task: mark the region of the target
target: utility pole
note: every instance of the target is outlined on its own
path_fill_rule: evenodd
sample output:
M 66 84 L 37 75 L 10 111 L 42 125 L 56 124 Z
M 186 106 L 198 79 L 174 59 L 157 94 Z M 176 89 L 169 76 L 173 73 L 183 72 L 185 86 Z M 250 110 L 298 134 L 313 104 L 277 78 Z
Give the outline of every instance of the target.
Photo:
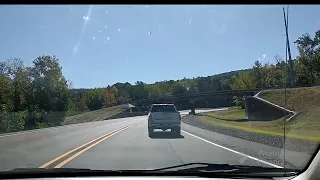
M 288 32 L 288 7 L 290 6 L 287 6 L 287 17 L 286 15 L 284 7 L 283 8 L 284 18 L 286 34 L 286 39 L 287 47 L 286 51 L 288 52 L 289 59 L 288 61 L 290 77 L 290 86 L 292 89 L 295 85 L 294 75 L 293 68 L 293 64 L 291 56 L 290 46 Z

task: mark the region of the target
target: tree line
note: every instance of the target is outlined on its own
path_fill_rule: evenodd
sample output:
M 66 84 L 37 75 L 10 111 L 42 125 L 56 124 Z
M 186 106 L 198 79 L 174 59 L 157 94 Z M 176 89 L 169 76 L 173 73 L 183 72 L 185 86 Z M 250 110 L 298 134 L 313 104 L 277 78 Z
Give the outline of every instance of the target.
M 135 84 L 125 83 L 117 83 L 103 88 L 85 89 L 72 89 L 70 81 L 66 80 L 62 73 L 62 68 L 59 63 L 59 59 L 54 56 L 40 56 L 35 59 L 30 67 L 24 65 L 23 61 L 18 58 L 11 58 L 0 62 L 0 133 L 53 126 L 60 125 L 65 117 L 126 103 L 137 100 L 179 95 L 199 92 L 229 90 L 261 88 L 278 88 L 289 87 L 289 73 L 288 66 L 285 60 L 279 56 L 275 56 L 275 62 L 263 64 L 256 60 L 252 68 L 224 73 L 206 77 L 186 78 L 179 80 L 173 80 L 157 82 L 150 85 L 138 80 Z M 304 34 L 295 41 L 299 54 L 293 61 L 293 67 L 296 86 L 308 86 L 319 85 L 320 79 L 320 30 L 317 30 L 313 38 L 310 34 Z M 233 103 L 243 107 L 243 101 L 242 97 L 233 97 Z

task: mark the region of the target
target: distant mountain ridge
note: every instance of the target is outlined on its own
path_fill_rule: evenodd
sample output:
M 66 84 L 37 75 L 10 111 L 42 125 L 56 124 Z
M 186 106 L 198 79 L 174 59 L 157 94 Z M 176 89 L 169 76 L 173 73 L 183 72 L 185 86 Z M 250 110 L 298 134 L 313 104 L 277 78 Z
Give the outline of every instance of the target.
M 237 70 L 228 72 L 226 72 L 217 74 L 205 77 L 205 78 L 209 78 L 207 77 L 216 78 L 231 77 L 237 75 L 242 72 L 250 70 L 250 68 L 246 69 Z M 73 97 L 77 96 L 79 94 L 87 92 L 95 88 L 71 88 L 70 91 Z M 176 80 L 170 80 L 155 82 L 150 84 L 150 85 L 158 83 L 166 82 L 170 81 L 179 82 L 189 80 L 196 80 L 200 78 L 204 78 L 204 77 L 201 77 L 197 76 L 199 77 L 188 78 Z M 131 83 L 125 82 L 129 84 Z M 130 84 L 133 85 L 134 87 L 134 84 Z

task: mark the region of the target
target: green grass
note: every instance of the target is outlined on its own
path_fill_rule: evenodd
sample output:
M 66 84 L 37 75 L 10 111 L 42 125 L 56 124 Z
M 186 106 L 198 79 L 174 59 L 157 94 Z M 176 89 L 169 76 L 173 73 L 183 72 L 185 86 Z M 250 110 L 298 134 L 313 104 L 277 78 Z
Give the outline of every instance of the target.
M 94 111 L 90 111 L 85 113 L 79 114 L 73 116 L 65 117 L 64 120 L 63 125 L 70 124 L 80 123 L 87 122 L 103 120 L 105 119 L 121 112 L 128 109 L 129 108 L 128 105 L 117 105 L 119 106 L 115 106 Z
M 310 87 L 308 88 L 299 88 L 287 89 L 287 102 L 284 101 L 284 90 L 276 90 L 264 91 L 259 94 L 259 97 L 286 108 L 294 111 L 298 113 L 294 118 L 286 123 L 286 132 L 287 137 L 320 142 L 320 87 Z M 246 131 L 278 136 L 283 136 L 285 118 L 278 119 L 271 121 L 245 121 L 245 112 L 243 109 L 231 108 L 229 110 L 207 113 L 202 113 L 207 116 L 202 116 L 201 120 L 208 123 L 231 128 L 240 129 Z
M 279 136 L 283 137 L 284 136 L 283 131 L 284 133 L 283 119 L 272 121 L 272 123 L 268 122 L 260 122 L 256 121 L 252 122 L 253 121 L 243 122 L 236 122 L 220 120 L 211 117 L 205 116 L 200 117 L 200 118 L 203 122 L 219 126 L 236 129 L 242 130 L 244 131 L 256 133 L 269 135 L 274 136 Z M 290 138 L 300 139 L 305 140 L 316 142 L 320 142 L 319 132 L 317 132 L 309 133 L 305 135 L 301 133 L 297 133 L 288 127 L 286 129 L 286 136 Z M 315 135 L 314 136 L 311 134 L 315 133 Z
M 287 101 L 285 102 L 285 90 L 278 90 L 266 91 L 259 93 L 259 97 L 286 108 L 294 111 L 298 113 L 291 121 L 287 123 L 291 131 L 298 134 L 309 135 L 320 137 L 320 87 L 306 87 L 300 88 L 287 89 Z
M 247 119 L 246 115 L 244 110 L 236 107 L 232 107 L 227 110 L 221 111 L 212 112 L 206 113 L 207 116 L 212 117 L 218 119 L 225 120 L 236 121 L 240 120 Z

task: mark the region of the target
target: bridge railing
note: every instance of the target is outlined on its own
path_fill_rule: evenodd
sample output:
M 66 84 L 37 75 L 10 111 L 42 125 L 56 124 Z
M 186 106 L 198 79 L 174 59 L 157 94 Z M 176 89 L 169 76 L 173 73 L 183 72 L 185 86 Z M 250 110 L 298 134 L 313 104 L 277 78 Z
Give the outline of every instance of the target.
M 247 89 L 243 90 L 233 90 L 215 91 L 210 91 L 194 93 L 190 93 L 173 96 L 169 96 L 153 98 L 138 100 L 129 102 L 133 104 L 138 103 L 140 103 L 154 101 L 158 101 L 172 99 L 180 99 L 189 98 L 193 98 L 201 96 L 216 95 L 231 95 L 229 94 L 236 95 L 250 95 L 256 92 L 258 92 L 262 90 L 263 89 Z

